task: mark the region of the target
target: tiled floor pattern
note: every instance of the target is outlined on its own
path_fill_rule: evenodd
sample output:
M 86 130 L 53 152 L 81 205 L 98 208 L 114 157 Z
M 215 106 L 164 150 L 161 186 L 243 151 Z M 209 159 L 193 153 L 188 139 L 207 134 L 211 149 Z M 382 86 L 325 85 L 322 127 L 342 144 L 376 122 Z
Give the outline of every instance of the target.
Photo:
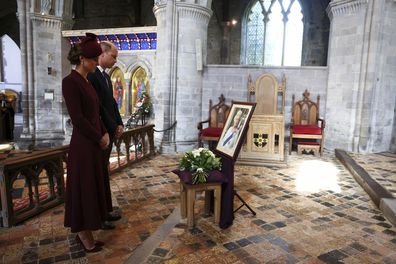
M 223 231 L 213 224 L 213 217 L 197 217 L 196 228 L 189 230 L 183 222 L 175 227 L 172 232 L 148 258 L 147 263 L 396 263 L 396 229 L 389 224 L 367 195 L 340 163 L 331 158 L 319 159 L 304 155 L 300 157 L 294 156 L 289 157 L 289 166 L 285 169 L 238 166 L 236 170 L 236 188 L 258 215 L 253 217 L 246 208 L 236 214 L 233 226 Z
M 183 220 L 173 228 L 171 234 L 154 249 L 146 263 L 333 263 L 396 263 L 396 228 L 392 227 L 349 173 L 330 155 L 319 160 L 309 155 L 297 156 L 289 156 L 288 166 L 284 168 L 240 166 L 236 166 L 235 185 L 238 192 L 254 209 L 258 214 L 254 217 L 244 208 L 236 213 L 233 226 L 223 231 L 213 223 L 213 217 L 202 217 L 202 199 L 196 207 L 199 212 L 196 219 L 196 228 L 189 230 Z M 174 157 L 158 156 L 142 164 L 136 164 L 130 169 L 112 176 L 112 185 L 113 197 L 122 211 L 123 218 L 116 223 L 117 228 L 112 231 L 97 231 L 96 236 L 107 244 L 102 252 L 94 254 L 86 254 L 74 241 L 74 237 L 68 229 L 63 228 L 63 205 L 53 209 L 16 227 L 8 229 L 0 229 L 0 261 L 6 263 L 123 263 L 137 247 L 152 234 L 179 203 L 178 192 L 178 178 L 169 171 L 177 165 L 177 161 Z
M 150 236 L 164 221 L 179 203 L 178 196 L 179 191 L 177 176 L 169 171 L 177 165 L 177 160 L 167 157 L 158 156 L 144 163 L 138 164 L 132 168 L 112 176 L 112 188 L 114 204 L 119 206 L 122 212 L 123 218 L 115 223 L 117 229 L 109 231 L 99 231 L 95 232 L 96 237 L 106 243 L 104 251 L 94 254 L 86 254 L 80 246 L 76 244 L 70 230 L 63 227 L 64 210 L 62 205 L 46 212 L 16 227 L 0 229 L 0 263 L 90 263 L 123 263 L 135 248 Z
M 348 153 L 353 159 L 369 173 L 371 177 L 393 194 L 396 198 L 396 153 L 384 152 L 383 153 L 365 154 L 367 155 Z

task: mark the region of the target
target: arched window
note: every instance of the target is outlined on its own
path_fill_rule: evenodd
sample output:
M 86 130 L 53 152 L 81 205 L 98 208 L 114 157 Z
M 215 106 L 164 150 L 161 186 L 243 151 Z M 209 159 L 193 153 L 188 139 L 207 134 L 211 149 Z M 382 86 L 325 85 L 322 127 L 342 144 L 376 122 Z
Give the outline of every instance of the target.
M 274 66 L 301 66 L 301 61 L 303 30 L 303 16 L 300 4 L 298 0 L 253 0 L 246 13 L 244 23 L 244 34 L 242 46 L 242 61 L 244 64 Z

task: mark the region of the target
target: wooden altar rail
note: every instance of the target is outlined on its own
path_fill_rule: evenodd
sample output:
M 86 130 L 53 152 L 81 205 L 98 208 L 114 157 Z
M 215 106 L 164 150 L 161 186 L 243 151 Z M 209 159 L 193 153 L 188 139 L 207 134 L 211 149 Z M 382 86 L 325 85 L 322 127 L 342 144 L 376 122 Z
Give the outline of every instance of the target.
M 110 157 L 110 165 L 111 173 L 117 172 L 130 165 L 155 154 L 154 141 L 154 125 L 146 125 L 144 126 L 140 126 L 127 130 L 125 130 L 121 137 L 114 142 L 117 152 L 117 157 L 116 161 L 111 161 L 115 158 Z
M 20 156 L 10 157 L 0 163 L 0 192 L 1 202 L 0 208 L 1 212 L 0 219 L 0 226 L 9 227 L 30 217 L 64 202 L 64 172 L 63 163 L 69 146 L 64 147 L 44 150 L 21 152 Z M 17 211 L 13 199 L 13 195 L 16 195 L 16 189 L 14 189 L 14 183 L 19 184 L 22 192 L 27 191 L 29 195 L 23 200 L 24 206 Z M 43 185 L 47 185 L 46 191 L 40 192 Z
M 66 159 L 69 146 L 64 146 L 56 148 L 30 151 L 17 151 L 6 154 L 0 154 L 0 227 L 10 227 L 29 218 L 64 202 L 65 189 L 64 178 L 66 167 Z M 128 166 L 154 154 L 154 125 L 146 125 L 137 127 L 129 130 L 125 130 L 119 140 L 116 140 L 115 145 L 117 152 L 116 160 L 111 162 L 112 169 L 110 173 L 117 172 Z M 19 191 L 26 192 L 29 194 L 22 199 L 15 199 L 16 191 L 15 187 L 20 187 Z M 1 161 L 1 155 L 7 157 Z

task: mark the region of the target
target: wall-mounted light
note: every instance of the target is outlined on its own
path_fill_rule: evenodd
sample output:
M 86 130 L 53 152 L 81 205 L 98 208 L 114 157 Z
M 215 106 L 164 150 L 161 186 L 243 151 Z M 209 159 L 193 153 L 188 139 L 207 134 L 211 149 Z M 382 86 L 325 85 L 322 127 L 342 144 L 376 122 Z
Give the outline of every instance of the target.
M 231 21 L 227 21 L 226 24 L 226 26 L 231 27 L 229 26 L 234 26 L 238 23 L 236 19 L 232 19 Z

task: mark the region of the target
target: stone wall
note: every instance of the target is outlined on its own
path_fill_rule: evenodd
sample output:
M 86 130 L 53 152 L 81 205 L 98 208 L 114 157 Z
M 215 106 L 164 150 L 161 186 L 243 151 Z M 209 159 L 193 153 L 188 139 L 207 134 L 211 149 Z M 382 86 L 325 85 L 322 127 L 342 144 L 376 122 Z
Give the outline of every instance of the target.
M 330 22 L 327 15 L 325 10 L 327 6 L 323 1 L 301 1 L 304 15 L 304 36 L 303 40 L 302 61 L 302 65 L 319 66 L 323 65 L 327 65 L 327 56 L 329 36 Z
M 152 9 L 154 4 L 154 0 L 121 1 L 90 0 L 75 0 L 74 10 L 75 16 L 73 29 L 86 29 L 109 28 L 140 26 L 152 26 L 156 24 L 155 18 Z
M 209 22 L 208 31 L 207 56 L 207 63 L 210 64 L 219 64 L 221 60 L 220 53 L 221 53 L 222 37 L 222 28 L 220 24 L 220 21 L 218 21 L 218 17 L 214 14 L 213 14 Z
M 361 63 L 361 55 L 363 48 L 364 28 L 365 10 L 362 6 L 357 12 L 352 15 L 338 16 L 333 18 L 330 35 L 329 52 L 329 68 L 328 89 L 327 94 L 328 98 L 326 112 L 326 117 L 328 124 L 334 124 L 331 126 L 327 125 L 327 136 L 326 143 L 332 148 L 341 148 L 349 150 L 353 150 L 353 143 L 354 131 L 356 124 L 357 112 L 357 102 L 360 96 L 359 89 L 359 83 Z
M 396 36 L 394 33 L 394 26 L 396 23 L 396 1 L 387 1 L 385 8 L 386 12 L 385 19 L 383 37 L 383 45 L 384 49 L 383 56 L 384 65 L 383 70 L 383 82 L 385 90 L 382 98 L 379 98 L 379 104 L 382 104 L 382 99 L 386 99 L 386 104 L 384 108 L 384 112 L 385 120 L 384 120 L 386 128 L 384 137 L 389 138 L 389 133 L 391 133 L 390 137 L 391 139 L 390 145 L 390 149 L 392 152 L 396 152 L 396 84 L 395 80 L 396 66 L 396 56 L 395 52 L 396 44 Z M 389 125 L 393 122 L 393 126 Z
M 60 20 L 54 18 L 50 20 L 46 17 L 38 15 L 34 15 L 33 20 L 32 40 L 34 40 L 33 47 L 40 47 L 35 49 L 33 55 L 34 66 L 32 69 L 34 77 L 33 87 L 30 87 L 29 103 L 30 109 L 30 113 L 35 116 L 34 125 L 35 140 L 41 144 L 52 144 L 61 142 L 64 137 L 64 129 L 62 119 L 62 104 L 63 100 L 61 88 L 62 72 L 57 66 L 62 64 L 61 59 L 62 50 L 59 44 L 61 37 L 61 24 Z M 47 68 L 49 65 L 53 69 L 49 72 Z
M 204 71 L 201 120 L 208 119 L 209 99 L 216 103 L 218 102 L 218 98 L 222 93 L 225 96 L 227 104 L 231 104 L 231 100 L 238 101 L 247 101 L 247 81 L 250 74 L 253 82 L 261 75 L 265 73 L 273 73 L 280 83 L 283 73 L 286 78 L 286 93 L 285 114 L 286 134 L 289 133 L 288 128 L 290 124 L 291 116 L 291 107 L 292 95 L 295 94 L 297 101 L 303 98 L 303 93 L 307 88 L 310 93 L 312 101 L 316 101 L 317 94 L 321 96 L 320 105 L 320 117 L 325 117 L 327 81 L 328 72 L 327 67 L 265 67 L 243 66 L 219 65 L 208 65 Z
M 396 67 L 394 51 L 396 47 L 395 37 L 392 30 L 392 26 L 396 22 L 395 15 L 395 2 L 386 0 L 376 1 L 371 1 L 349 0 L 351 1 L 331 2 L 329 11 L 332 21 L 330 37 L 329 60 L 329 79 L 328 83 L 326 119 L 335 126 L 327 126 L 327 142 L 331 148 L 341 148 L 352 151 L 364 153 L 388 151 L 390 146 L 392 135 L 396 94 L 395 84 L 393 80 Z
M 394 109 L 394 113 L 393 126 L 392 137 L 390 147 L 390 151 L 396 153 L 396 107 Z M 396 105 L 396 103 L 394 104 Z

